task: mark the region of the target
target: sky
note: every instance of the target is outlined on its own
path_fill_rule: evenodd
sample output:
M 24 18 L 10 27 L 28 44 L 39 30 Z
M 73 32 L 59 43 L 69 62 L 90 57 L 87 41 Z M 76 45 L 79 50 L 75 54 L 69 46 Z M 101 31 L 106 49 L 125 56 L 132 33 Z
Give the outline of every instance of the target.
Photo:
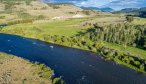
M 66 4 L 66 2 L 71 3 L 73 3 L 78 6 L 91 7 L 109 7 L 115 10 L 118 10 L 126 8 L 133 8 L 146 7 L 146 0 L 46 0 L 44 1 L 51 2 L 56 2 L 61 3 L 65 2 Z

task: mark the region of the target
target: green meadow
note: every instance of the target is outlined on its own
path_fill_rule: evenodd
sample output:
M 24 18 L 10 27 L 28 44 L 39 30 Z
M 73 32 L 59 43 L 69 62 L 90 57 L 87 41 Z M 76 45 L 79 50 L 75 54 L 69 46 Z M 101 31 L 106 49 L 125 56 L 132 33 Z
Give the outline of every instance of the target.
M 2 31 L 6 32 L 5 31 L 11 31 L 10 33 L 12 32 L 17 32 L 16 34 L 19 34 L 20 32 L 17 32 L 17 31 L 21 30 L 26 32 L 32 32 L 32 33 L 48 34 L 48 35 L 61 35 L 61 36 L 72 36 L 79 33 L 78 32 L 84 31 L 86 28 L 88 28 L 88 27 L 84 27 L 81 25 L 81 22 L 83 22 L 86 19 L 52 20 L 46 23 L 34 23 L 34 24 L 33 23 L 17 24 L 16 25 L 12 25 L 4 28 L 4 27 Z M 17 30 L 17 31 L 14 30 Z M 31 33 L 30 36 L 31 36 Z M 29 35 L 29 33 L 28 34 Z M 43 20 L 42 21 L 43 21 Z

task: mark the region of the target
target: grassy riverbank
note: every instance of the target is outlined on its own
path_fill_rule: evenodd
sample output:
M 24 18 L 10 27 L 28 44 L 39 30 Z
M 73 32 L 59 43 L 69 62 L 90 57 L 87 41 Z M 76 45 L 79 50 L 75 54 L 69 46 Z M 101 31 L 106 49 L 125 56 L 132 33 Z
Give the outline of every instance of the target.
M 47 67 L 43 64 L 36 63 L 32 63 L 27 60 L 22 59 L 22 58 L 11 55 L 10 55 L 0 52 L 0 69 L 1 67 L 0 76 L 0 83 L 3 84 L 56 84 L 57 80 L 62 80 L 58 78 L 53 79 L 54 72 L 48 67 Z

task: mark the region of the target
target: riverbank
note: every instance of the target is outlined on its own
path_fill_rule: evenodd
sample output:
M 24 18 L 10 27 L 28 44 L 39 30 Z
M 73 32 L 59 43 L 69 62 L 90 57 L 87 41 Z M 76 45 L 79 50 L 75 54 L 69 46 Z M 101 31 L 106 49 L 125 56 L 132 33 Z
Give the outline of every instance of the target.
M 46 84 L 53 84 L 56 82 L 54 81 L 60 80 L 59 78 L 55 78 L 55 80 L 53 77 L 54 73 L 53 69 L 52 71 L 49 67 L 47 67 L 43 64 L 36 63 L 32 63 L 27 60 L 23 59 L 22 58 L 7 54 L 0 52 L 0 69 L 1 67 L 0 76 L 0 83 L 4 83 L 9 84 L 9 83 L 14 84 L 12 83 L 17 84 L 26 84 L 30 83 L 41 84 L 41 83 Z

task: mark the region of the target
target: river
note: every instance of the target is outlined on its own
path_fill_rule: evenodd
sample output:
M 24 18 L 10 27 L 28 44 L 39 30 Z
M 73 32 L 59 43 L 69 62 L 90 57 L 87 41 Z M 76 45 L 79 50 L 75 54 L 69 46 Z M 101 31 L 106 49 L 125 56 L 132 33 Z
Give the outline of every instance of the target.
M 0 52 L 4 52 L 10 54 L 11 54 L 27 59 L 31 61 L 34 61 L 46 64 L 46 65 L 54 70 L 56 76 L 62 76 L 62 77 L 65 81 L 68 84 L 146 84 L 146 75 L 142 74 L 139 73 L 133 70 L 120 65 L 118 65 L 112 62 L 103 60 L 98 54 L 87 51 L 82 50 L 78 49 L 70 48 L 62 46 L 44 42 L 39 40 L 27 38 L 20 37 L 20 36 L 5 34 L 0 34 Z

